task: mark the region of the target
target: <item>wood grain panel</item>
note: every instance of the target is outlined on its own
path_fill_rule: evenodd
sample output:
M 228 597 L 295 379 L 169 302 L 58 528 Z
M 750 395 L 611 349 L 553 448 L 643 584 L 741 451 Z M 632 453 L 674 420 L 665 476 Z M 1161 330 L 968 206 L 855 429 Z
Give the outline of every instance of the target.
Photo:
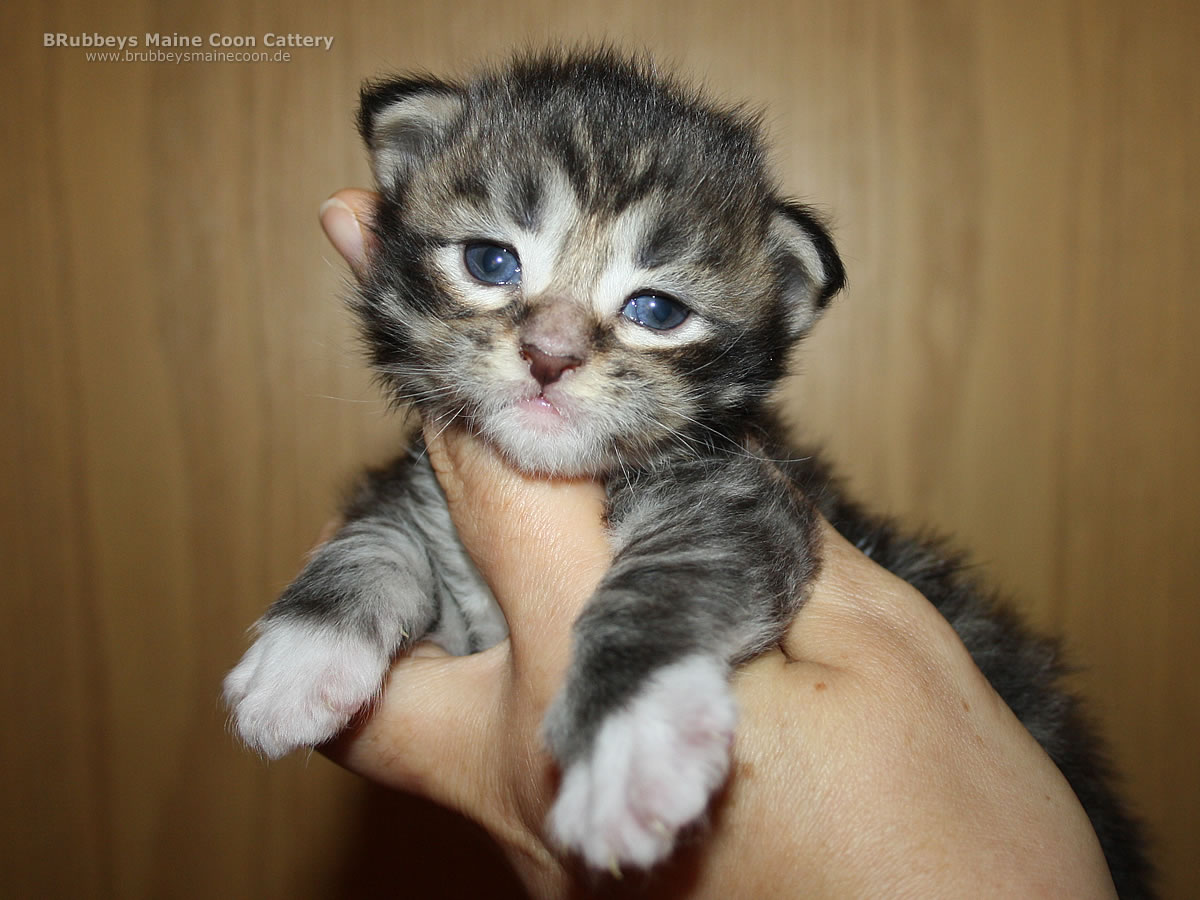
M 316 229 L 315 207 L 334 188 L 368 181 L 350 120 L 360 78 L 391 67 L 457 71 L 516 46 L 591 39 L 648 49 L 729 97 L 765 106 L 783 182 L 832 214 L 852 285 L 800 356 L 784 405 L 800 429 L 827 442 L 860 493 L 879 507 L 956 533 L 1038 621 L 1065 633 L 1136 800 L 1156 828 L 1167 897 L 1195 896 L 1200 845 L 1200 684 L 1187 663 L 1200 635 L 1200 498 L 1198 402 L 1200 155 L 1200 12 L 1194 2 L 782 2 L 463 2 L 207 4 L 17 0 L 0 7 L 0 78 L 4 115 L 0 424 L 3 693 L 12 721 L 0 742 L 4 809 L 0 893 L 17 897 L 175 897 L 514 896 L 484 838 L 427 805 L 373 791 L 318 758 L 262 766 L 231 745 L 216 698 L 220 678 L 244 645 L 243 630 L 294 571 L 351 471 L 388 453 L 401 432 L 370 385 L 339 302 L 343 274 Z M 335 36 L 331 51 L 298 50 L 287 64 L 88 63 L 82 50 L 41 47 L 44 31 L 105 34 L 302 32 Z

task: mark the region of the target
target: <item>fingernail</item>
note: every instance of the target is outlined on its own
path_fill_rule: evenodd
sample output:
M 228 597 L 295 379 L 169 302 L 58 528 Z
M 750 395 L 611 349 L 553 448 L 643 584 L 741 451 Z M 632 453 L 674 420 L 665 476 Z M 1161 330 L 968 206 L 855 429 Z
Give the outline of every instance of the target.
M 350 207 L 337 197 L 330 197 L 319 207 L 319 219 L 328 237 L 338 251 L 356 271 L 360 269 L 365 260 L 363 233 L 359 223 Z

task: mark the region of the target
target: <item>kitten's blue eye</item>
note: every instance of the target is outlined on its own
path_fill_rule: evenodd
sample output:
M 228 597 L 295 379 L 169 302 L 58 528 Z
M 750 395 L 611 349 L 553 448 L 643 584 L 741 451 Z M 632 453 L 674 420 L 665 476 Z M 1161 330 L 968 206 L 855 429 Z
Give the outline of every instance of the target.
M 669 330 L 675 328 L 688 318 L 690 311 L 678 301 L 661 295 L 643 294 L 629 299 L 621 310 L 621 314 L 626 318 L 640 325 L 656 330 Z
M 520 282 L 521 268 L 517 255 L 505 247 L 487 243 L 471 243 L 465 248 L 464 259 L 466 267 L 472 276 L 483 283 L 498 285 L 516 284 Z

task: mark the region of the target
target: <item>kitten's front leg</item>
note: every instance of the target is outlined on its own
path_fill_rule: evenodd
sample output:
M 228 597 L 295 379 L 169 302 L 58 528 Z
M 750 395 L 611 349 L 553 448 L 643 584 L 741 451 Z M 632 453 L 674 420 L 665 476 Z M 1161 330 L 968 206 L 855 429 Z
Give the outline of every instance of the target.
M 426 464 L 400 459 L 389 468 L 371 474 L 347 512 L 348 520 L 334 537 L 315 551 L 303 570 L 256 625 L 257 639 L 225 680 L 224 694 L 236 732 L 247 744 L 269 758 L 277 758 L 297 748 L 319 744 L 333 737 L 377 694 L 393 655 L 440 623 L 439 593 L 445 593 L 431 566 L 431 532 L 446 515 L 443 499 Z
M 677 832 L 702 816 L 711 797 L 728 775 L 737 712 L 728 680 L 732 667 L 778 640 L 816 569 L 814 517 L 810 507 L 770 474 L 768 463 L 744 458 L 680 465 L 649 483 L 645 479 L 614 500 L 614 528 L 619 547 L 614 564 L 575 626 L 573 654 L 566 685 L 547 714 L 544 736 L 562 768 L 562 783 L 548 823 L 552 837 L 599 869 L 626 863 L 646 868 L 669 855 Z
M 678 830 L 702 817 L 713 793 L 724 783 L 728 774 L 737 710 L 727 682 L 728 666 L 717 654 L 699 652 L 656 670 L 625 705 L 609 713 L 597 727 L 588 747 L 573 757 L 555 754 L 565 761 L 559 793 L 548 819 L 550 835 L 559 845 L 580 855 L 590 865 L 599 869 L 630 865 L 647 868 L 665 858 L 672 850 Z M 564 695 L 547 719 L 547 736 L 553 748 L 557 743 L 551 735 L 577 727 L 567 722 L 578 713 Z

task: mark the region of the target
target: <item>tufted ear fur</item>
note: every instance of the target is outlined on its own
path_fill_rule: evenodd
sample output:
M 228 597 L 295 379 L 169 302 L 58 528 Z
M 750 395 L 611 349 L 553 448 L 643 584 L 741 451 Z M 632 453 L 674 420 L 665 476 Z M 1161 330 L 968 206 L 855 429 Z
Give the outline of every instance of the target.
M 791 333 L 798 336 L 807 332 L 828 305 L 834 295 L 844 287 L 846 278 L 843 265 L 828 233 L 813 211 L 801 204 L 789 201 L 779 203 L 771 217 L 770 236 L 779 266 Z
M 358 118 L 359 131 L 370 152 L 373 171 L 380 189 L 392 188 L 409 177 L 418 165 L 431 155 L 461 116 L 464 108 L 463 92 L 458 86 L 432 79 L 407 77 L 365 83 L 361 91 Z

